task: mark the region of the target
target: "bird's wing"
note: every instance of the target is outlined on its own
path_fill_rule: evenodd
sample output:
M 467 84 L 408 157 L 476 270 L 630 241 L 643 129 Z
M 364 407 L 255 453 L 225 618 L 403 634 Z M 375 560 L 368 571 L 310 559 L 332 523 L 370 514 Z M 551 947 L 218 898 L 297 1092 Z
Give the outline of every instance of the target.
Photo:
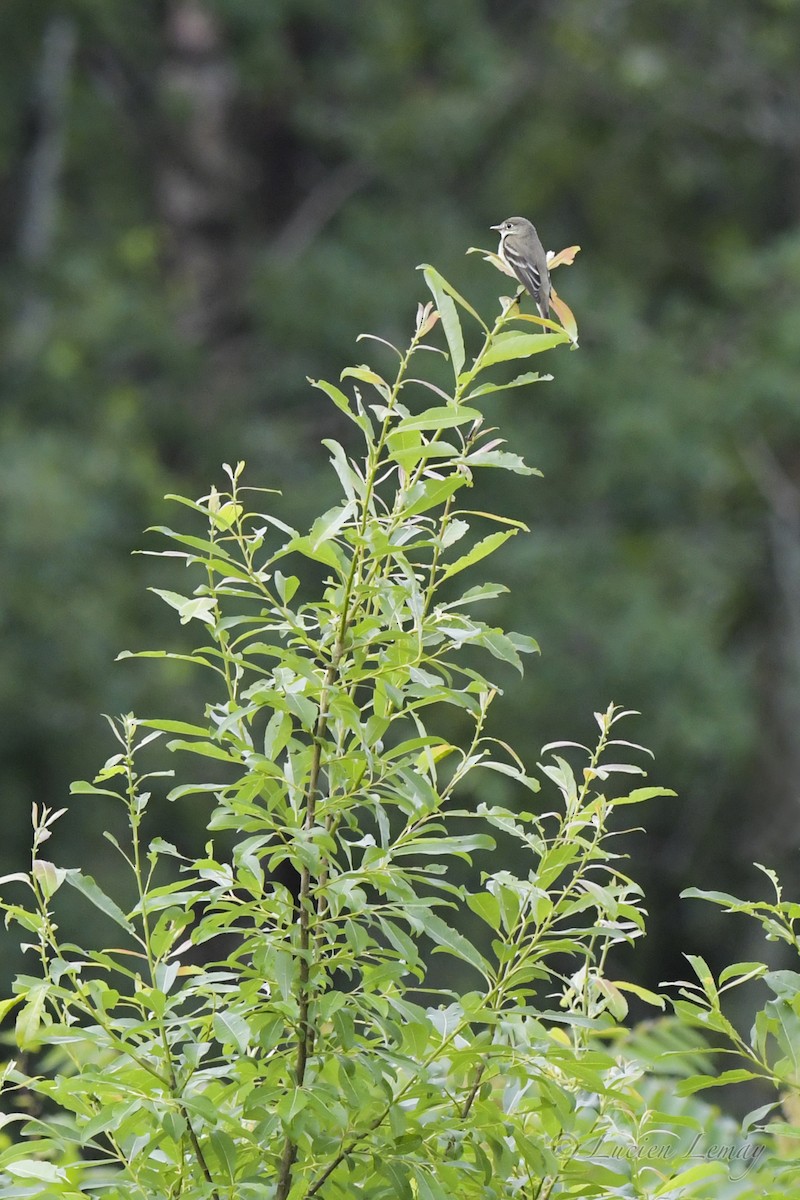
M 546 310 L 548 306 L 548 297 L 543 293 L 541 276 L 539 271 L 534 264 L 520 256 L 512 245 L 505 245 L 504 254 L 509 265 L 518 279 L 530 293 L 538 307 Z

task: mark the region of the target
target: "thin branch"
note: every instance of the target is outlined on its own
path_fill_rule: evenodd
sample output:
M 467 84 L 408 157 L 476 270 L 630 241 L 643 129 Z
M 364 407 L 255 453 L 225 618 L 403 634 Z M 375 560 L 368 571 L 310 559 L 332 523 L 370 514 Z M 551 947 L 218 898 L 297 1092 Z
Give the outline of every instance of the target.
M 276 258 L 288 263 L 300 258 L 319 236 L 323 230 L 344 206 L 371 178 L 371 172 L 360 162 L 352 161 L 338 166 L 327 174 L 305 197 L 279 233 L 273 244 L 273 252 Z

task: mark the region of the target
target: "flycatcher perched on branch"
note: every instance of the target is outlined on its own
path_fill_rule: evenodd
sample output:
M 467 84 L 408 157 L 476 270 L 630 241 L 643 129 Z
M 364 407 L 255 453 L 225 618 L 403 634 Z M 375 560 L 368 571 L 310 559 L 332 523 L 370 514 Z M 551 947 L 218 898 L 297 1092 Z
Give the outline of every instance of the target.
M 500 242 L 498 254 L 535 301 L 540 316 L 545 319 L 549 317 L 550 299 L 550 278 L 546 254 L 533 223 L 522 217 L 512 217 L 491 228 L 500 232 Z

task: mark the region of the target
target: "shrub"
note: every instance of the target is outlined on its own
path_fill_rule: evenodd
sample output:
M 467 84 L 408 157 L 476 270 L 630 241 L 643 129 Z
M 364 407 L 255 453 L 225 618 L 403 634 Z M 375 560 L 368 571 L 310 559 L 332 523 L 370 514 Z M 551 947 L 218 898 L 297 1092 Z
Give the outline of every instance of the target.
M 6 1124 L 22 1133 L 0 1151 L 3 1196 L 304 1200 L 591 1196 L 739 1195 L 746 1185 L 707 1153 L 708 1137 L 739 1135 L 696 1098 L 677 1102 L 664 1071 L 695 1077 L 706 1048 L 693 1027 L 724 1029 L 708 1019 L 710 991 L 678 1005 L 681 1019 L 627 1033 L 627 993 L 663 1007 L 660 997 L 607 975 L 609 951 L 644 933 L 641 893 L 612 848 L 618 810 L 667 792 L 655 787 L 617 788 L 617 780 L 641 774 L 640 748 L 616 735 L 625 713 L 612 706 L 597 714 L 597 744 L 553 743 L 534 770 L 493 729 L 491 659 L 519 669 L 536 644 L 474 615 L 503 590 L 472 571 L 524 527 L 467 499 L 483 469 L 535 473 L 485 425 L 481 406 L 495 391 L 539 383 L 534 372 L 499 381 L 494 370 L 575 339 L 571 313 L 561 306 L 562 326 L 527 316 L 508 298 L 491 327 L 432 267 L 424 270 L 433 301 L 420 307 L 408 349 L 384 346 L 398 361 L 393 381 L 366 365 L 345 369 L 341 386 L 315 381 L 348 421 L 362 452 L 326 440 L 342 499 L 302 533 L 256 507 L 264 490 L 243 484 L 242 464 L 226 469 L 227 484 L 197 502 L 173 497 L 188 513 L 185 527 L 158 531 L 198 582 L 188 594 L 160 590 L 162 598 L 202 635 L 186 659 L 206 674 L 205 709 L 196 721 L 126 717 L 111 723 L 119 747 L 93 780 L 73 785 L 104 821 L 110 805 L 125 810 L 127 838 L 109 836 L 127 880 L 112 897 L 81 869 L 57 866 L 40 853 L 62 811 L 35 809 L 32 869 L 2 881 L 27 888 L 28 903 L 3 901 L 7 922 L 21 928 L 36 970 L 18 978 L 2 1015 L 15 1011 L 19 1059 L 5 1067 Z M 185 766 L 171 800 L 209 804 L 207 847 L 195 857 L 148 829 L 150 795 L 168 773 L 149 758 L 163 738 Z M 119 943 L 95 951 L 61 940 L 53 906 L 65 883 L 117 925 Z M 443 386 L 431 338 L 442 325 L 453 381 Z M 468 366 L 463 320 L 478 340 Z M 452 741 L 453 712 L 469 734 Z

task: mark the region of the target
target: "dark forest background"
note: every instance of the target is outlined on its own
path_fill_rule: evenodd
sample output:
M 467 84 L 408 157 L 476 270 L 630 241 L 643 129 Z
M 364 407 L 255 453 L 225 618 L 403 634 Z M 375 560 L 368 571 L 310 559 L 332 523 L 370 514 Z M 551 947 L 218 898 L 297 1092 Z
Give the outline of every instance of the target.
M 656 751 L 651 777 L 679 794 L 650 808 L 631 871 L 647 887 L 651 936 L 628 971 L 648 983 L 681 973 L 680 951 L 703 952 L 713 963 L 757 956 L 721 943 L 739 928 L 677 895 L 685 885 L 763 893 L 754 858 L 777 868 L 797 894 L 800 822 L 800 5 L 794 0 L 539 0 L 172 0 L 4 0 L 0 17 L 0 297 L 4 328 L 0 350 L 0 780 L 3 871 L 25 869 L 32 804 L 66 805 L 70 780 L 90 777 L 115 749 L 101 713 L 180 715 L 198 703 L 197 678 L 175 665 L 113 661 L 120 650 L 179 644 L 186 633 L 146 586 L 171 578 L 167 566 L 131 552 L 151 544 L 144 527 L 173 521 L 164 493 L 200 494 L 222 479 L 221 462 L 247 459 L 249 482 L 285 490 L 277 510 L 302 525 L 336 494 L 320 438 L 343 432 L 305 376 L 333 378 L 367 353 L 354 339 L 364 330 L 404 343 L 424 288 L 415 264 L 431 261 L 480 307 L 495 306 L 499 276 L 465 248 L 496 245 L 488 226 L 518 212 L 535 220 L 547 248 L 582 245 L 575 266 L 559 272 L 558 289 L 579 317 L 582 350 L 549 356 L 554 383 L 491 402 L 500 427 L 546 478 L 503 485 L 503 509 L 532 526 L 532 535 L 511 540 L 494 569 L 512 589 L 495 619 L 537 637 L 544 651 L 498 705 L 503 733 L 531 763 L 551 738 L 594 739 L 592 712 L 614 701 L 643 713 L 625 733 Z M 56 861 L 110 873 L 105 814 L 81 797 L 51 843 Z M 190 838 L 205 814 L 162 802 L 163 835 Z M 5 938 L 0 970 L 18 961 Z

